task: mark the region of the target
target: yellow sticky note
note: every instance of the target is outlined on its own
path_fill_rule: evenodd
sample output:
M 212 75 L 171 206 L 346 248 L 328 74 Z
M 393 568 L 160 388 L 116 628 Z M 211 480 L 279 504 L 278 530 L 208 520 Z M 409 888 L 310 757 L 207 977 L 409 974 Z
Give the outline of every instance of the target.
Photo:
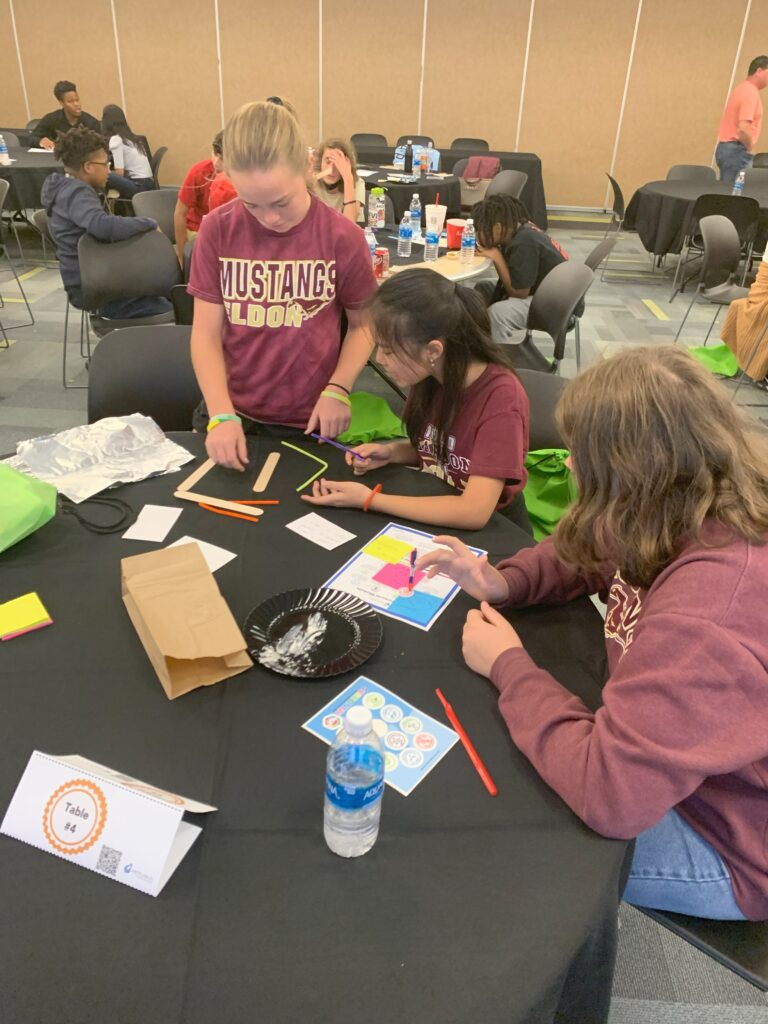
M 31 592 L 27 594 L 0 605 L 0 636 L 2 636 L 27 630 L 50 620 L 50 616 L 36 592 Z
M 376 538 L 363 548 L 364 553 L 380 559 L 389 563 L 398 563 L 405 557 L 409 556 L 412 549 L 412 547 L 401 541 L 382 536 Z

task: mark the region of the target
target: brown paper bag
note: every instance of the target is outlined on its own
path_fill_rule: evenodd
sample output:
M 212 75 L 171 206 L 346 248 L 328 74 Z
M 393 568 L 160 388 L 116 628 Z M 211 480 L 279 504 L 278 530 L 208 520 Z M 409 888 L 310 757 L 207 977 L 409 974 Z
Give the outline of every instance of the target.
M 186 544 L 121 559 L 122 596 L 131 620 L 169 699 L 173 699 L 198 687 L 210 685 L 246 670 L 252 665 L 243 636 L 225 602 L 197 544 Z

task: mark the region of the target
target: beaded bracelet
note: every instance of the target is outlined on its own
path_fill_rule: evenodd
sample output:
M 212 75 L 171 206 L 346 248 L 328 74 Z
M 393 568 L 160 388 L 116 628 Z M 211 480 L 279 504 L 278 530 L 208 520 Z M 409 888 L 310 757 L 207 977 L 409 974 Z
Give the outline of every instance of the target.
M 326 397 L 333 398 L 351 408 L 351 403 L 350 398 L 345 395 L 332 391 L 324 390 L 321 393 L 321 397 Z
M 209 432 L 222 423 L 229 421 L 234 421 L 241 425 L 242 421 L 240 415 L 226 413 L 224 414 L 217 414 L 209 418 L 207 426 L 207 432 Z

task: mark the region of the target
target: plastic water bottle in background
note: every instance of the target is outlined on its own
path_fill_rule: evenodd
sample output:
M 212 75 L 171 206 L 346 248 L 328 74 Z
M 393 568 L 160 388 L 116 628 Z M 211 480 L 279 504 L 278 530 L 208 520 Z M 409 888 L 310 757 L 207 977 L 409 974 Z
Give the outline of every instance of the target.
M 410 257 L 411 253 L 413 233 L 410 214 L 407 210 L 403 215 L 399 228 L 397 254 L 401 257 Z
M 421 175 L 425 177 L 431 168 L 432 144 L 430 141 L 426 149 L 423 149 L 420 155 L 421 171 Z
M 732 194 L 734 196 L 742 196 L 745 183 L 745 170 L 741 170 L 736 177 L 733 185 Z
M 439 234 L 435 231 L 430 231 L 428 228 L 424 236 L 425 246 L 425 261 L 429 262 L 438 260 Z
M 468 218 L 466 222 L 462 233 L 460 255 L 460 262 L 467 264 L 472 263 L 475 255 L 476 239 L 476 233 L 472 217 Z
M 413 149 L 412 140 L 408 139 L 405 151 L 403 171 L 407 175 L 413 174 Z
M 358 705 L 349 709 L 329 751 L 327 759 L 324 812 L 324 837 L 331 851 L 342 857 L 356 857 L 368 852 L 377 840 L 384 786 L 384 761 L 381 742 L 373 727 L 371 712 L 365 707 Z
M 10 159 L 8 147 L 2 135 L 0 135 L 0 165 L 10 165 Z
M 371 226 L 367 226 L 365 229 L 365 238 L 370 250 L 372 265 L 375 261 L 375 253 L 377 245 L 377 241 Z M 368 215 L 372 217 L 372 214 Z
M 421 236 L 422 207 L 420 198 L 418 193 L 414 193 L 409 209 L 411 220 L 411 224 L 414 238 Z

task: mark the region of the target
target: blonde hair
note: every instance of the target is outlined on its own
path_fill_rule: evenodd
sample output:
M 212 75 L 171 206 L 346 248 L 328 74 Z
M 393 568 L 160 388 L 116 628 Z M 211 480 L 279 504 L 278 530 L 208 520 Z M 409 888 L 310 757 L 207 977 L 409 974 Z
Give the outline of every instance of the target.
M 307 149 L 299 123 L 286 106 L 264 101 L 245 104 L 232 115 L 225 128 L 223 144 L 226 173 L 233 171 L 267 170 L 282 162 L 298 174 L 305 175 L 307 168 Z
M 351 141 L 339 138 L 327 138 L 316 148 L 314 156 L 314 168 L 316 173 L 320 172 L 322 165 L 322 158 L 326 150 L 331 149 L 337 149 L 343 153 L 350 161 L 352 177 L 356 182 L 357 178 L 357 156 L 356 151 Z M 327 190 L 328 186 L 325 181 L 319 180 L 316 184 L 323 187 Z
M 700 539 L 704 520 L 714 520 L 751 543 L 765 543 L 768 530 L 768 442 L 747 416 L 733 405 L 722 385 L 684 350 L 673 346 L 637 347 L 593 366 L 568 383 L 555 413 L 561 432 L 570 449 L 579 497 L 562 519 L 554 536 L 557 553 L 565 561 L 587 572 L 618 567 L 629 585 L 648 587 L 663 568 L 673 561 L 688 538 Z

